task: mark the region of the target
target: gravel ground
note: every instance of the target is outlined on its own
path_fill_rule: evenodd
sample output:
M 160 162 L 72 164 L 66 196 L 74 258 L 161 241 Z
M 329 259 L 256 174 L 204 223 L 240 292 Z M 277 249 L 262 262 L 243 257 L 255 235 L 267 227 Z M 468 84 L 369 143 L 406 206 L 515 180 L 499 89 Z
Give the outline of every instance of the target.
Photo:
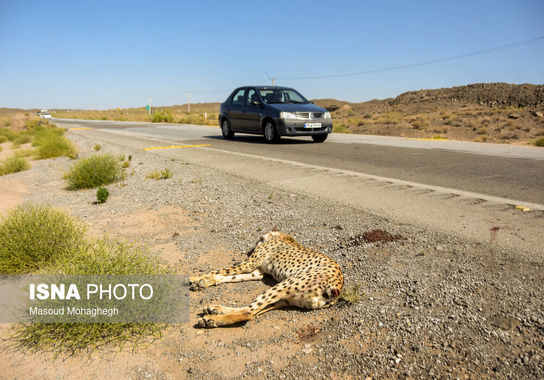
M 46 202 L 65 208 L 92 226 L 138 209 L 158 210 L 166 206 L 182 209 L 195 226 L 193 233 L 180 233 L 171 237 L 147 235 L 139 241 L 150 246 L 173 241 L 178 250 L 185 253 L 186 262 L 170 263 L 180 273 L 218 269 L 210 263 L 201 265 L 202 255 L 219 247 L 225 247 L 231 261 L 239 261 L 260 235 L 276 225 L 281 231 L 291 234 L 302 244 L 325 252 L 339 263 L 343 270 L 347 288 L 359 285 L 359 299 L 355 304 L 341 303 L 330 309 L 315 311 L 288 310 L 268 313 L 240 328 L 231 329 L 234 339 L 227 343 L 231 356 L 243 349 L 260 350 L 272 346 L 281 347 L 291 341 L 294 334 L 302 348 L 286 358 L 287 362 L 278 368 L 272 357 L 245 363 L 244 370 L 235 377 L 252 378 L 379 378 L 387 377 L 416 378 L 544 378 L 544 307 L 542 293 L 544 289 L 542 256 L 521 255 L 492 244 L 480 244 L 409 225 L 403 225 L 360 210 L 290 192 L 186 162 L 164 158 L 151 153 L 123 148 L 101 142 L 103 151 L 133 155 L 126 181 L 108 187 L 111 194 L 105 205 L 93 205 L 95 190 L 73 191 L 57 190 L 64 185 L 60 174 L 74 163 L 64 158 L 37 162 L 27 179 L 24 173 L 15 174 L 14 178 L 26 181 L 35 191 L 25 196 L 25 201 Z M 173 378 L 186 376 L 193 378 L 214 378 L 218 375 L 207 367 L 215 357 L 203 357 L 185 350 L 180 359 L 195 364 L 183 369 L 186 373 L 151 372 L 138 367 L 129 377 Z M 236 339 L 237 330 L 259 329 L 261 317 L 263 321 L 281 318 L 316 321 L 310 325 L 290 324 L 290 331 L 248 342 Z M 244 283 L 216 287 L 194 294 L 194 302 L 206 302 L 246 291 L 255 285 Z M 385 231 L 398 239 L 367 243 L 360 235 L 373 230 Z M 168 180 L 154 181 L 145 178 L 149 171 L 168 167 L 175 175 Z M 70 135 L 84 155 L 93 154 L 92 146 L 98 141 L 87 141 L 83 135 Z M 215 329 L 204 334 L 213 343 Z

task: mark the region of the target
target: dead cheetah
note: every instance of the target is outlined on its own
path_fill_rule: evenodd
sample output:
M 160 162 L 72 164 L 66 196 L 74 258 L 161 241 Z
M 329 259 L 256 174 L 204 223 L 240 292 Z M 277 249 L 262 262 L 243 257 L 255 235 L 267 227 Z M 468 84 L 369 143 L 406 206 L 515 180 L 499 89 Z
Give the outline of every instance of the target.
M 212 305 L 204 308 L 204 315 L 198 322 L 199 326 L 210 328 L 248 321 L 267 311 L 291 305 L 307 309 L 317 309 L 330 306 L 336 302 L 343 288 L 343 275 L 338 264 L 326 255 L 304 247 L 296 242 L 291 236 L 279 232 L 274 230 L 260 237 L 255 247 L 250 253 L 250 257 L 242 263 L 231 268 L 211 272 L 205 275 L 190 278 L 191 290 L 203 289 L 213 285 L 229 282 L 237 282 L 262 279 L 265 274 L 271 275 L 279 283 L 258 297 L 247 307 L 234 308 L 217 305 Z

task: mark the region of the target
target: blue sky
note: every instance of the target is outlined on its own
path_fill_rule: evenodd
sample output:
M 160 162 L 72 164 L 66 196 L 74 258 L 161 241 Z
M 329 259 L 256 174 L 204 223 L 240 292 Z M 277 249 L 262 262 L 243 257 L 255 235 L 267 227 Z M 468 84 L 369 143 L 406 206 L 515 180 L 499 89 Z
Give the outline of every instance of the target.
M 145 105 L 150 96 L 154 105 L 186 104 L 188 90 L 193 102 L 222 101 L 235 86 L 270 83 L 266 74 L 278 78 L 277 84 L 295 87 L 309 98 L 333 98 L 355 101 L 392 97 L 409 90 L 446 87 L 478 82 L 544 83 L 544 42 L 428 65 L 364 75 L 318 79 L 280 79 L 288 77 L 315 76 L 366 71 L 448 57 L 544 36 L 544 4 L 543 0 L 447 1 L 319 1 L 205 1 L 50 1 L 0 0 L 0 107 L 107 108 Z

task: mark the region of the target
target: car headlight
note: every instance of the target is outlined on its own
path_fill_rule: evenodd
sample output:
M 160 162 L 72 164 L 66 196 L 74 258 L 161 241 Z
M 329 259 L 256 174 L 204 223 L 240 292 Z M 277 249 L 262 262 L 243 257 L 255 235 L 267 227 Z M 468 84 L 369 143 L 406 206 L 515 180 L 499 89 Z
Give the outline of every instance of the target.
M 290 112 L 280 112 L 280 118 L 283 119 L 297 119 L 297 116 L 294 114 Z
M 323 118 L 326 119 L 331 119 L 331 115 L 330 112 L 326 112 L 323 114 Z

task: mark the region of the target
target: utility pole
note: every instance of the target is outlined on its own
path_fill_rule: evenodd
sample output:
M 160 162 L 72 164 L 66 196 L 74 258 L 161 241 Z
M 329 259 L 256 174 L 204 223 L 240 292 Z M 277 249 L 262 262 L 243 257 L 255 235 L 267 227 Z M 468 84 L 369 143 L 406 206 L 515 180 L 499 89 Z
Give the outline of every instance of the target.
M 187 92 L 188 101 L 187 106 L 188 111 L 186 112 L 190 113 L 190 94 L 191 93 Z
M 266 75 L 268 78 L 269 79 L 271 80 L 272 84 L 272 86 L 276 87 L 275 86 L 275 78 L 271 77 L 266 71 L 266 70 L 264 71 Z
M 148 109 L 150 116 L 151 114 L 151 97 L 148 97 Z

